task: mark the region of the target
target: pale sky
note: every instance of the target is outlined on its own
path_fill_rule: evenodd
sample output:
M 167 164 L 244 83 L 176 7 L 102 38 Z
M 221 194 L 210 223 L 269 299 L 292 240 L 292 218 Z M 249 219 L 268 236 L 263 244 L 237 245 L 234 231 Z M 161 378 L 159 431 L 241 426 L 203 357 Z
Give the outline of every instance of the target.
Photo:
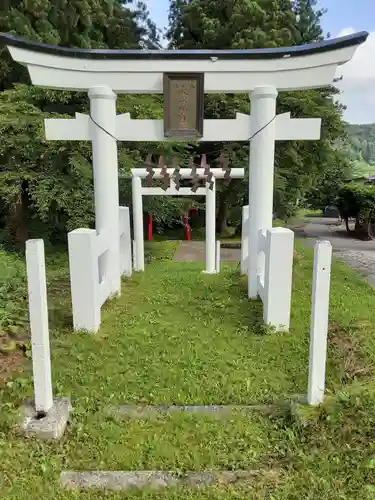
M 375 0 L 320 0 L 320 4 L 328 10 L 324 17 L 322 22 L 325 33 L 330 33 L 332 38 L 359 31 L 368 31 L 370 35 L 367 41 L 357 51 L 352 61 L 343 66 L 339 67 L 337 76 L 343 75 L 343 81 L 337 84 L 342 91 L 340 99 L 348 108 L 344 116 L 346 120 L 352 123 L 375 123 Z M 163 30 L 168 25 L 168 10 L 169 0 L 145 0 L 153 18 L 159 28 Z

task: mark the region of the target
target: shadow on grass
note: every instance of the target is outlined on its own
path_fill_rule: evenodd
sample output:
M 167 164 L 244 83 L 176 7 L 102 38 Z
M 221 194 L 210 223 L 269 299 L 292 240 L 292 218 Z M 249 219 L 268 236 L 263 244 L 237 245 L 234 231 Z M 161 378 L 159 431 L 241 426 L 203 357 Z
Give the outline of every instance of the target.
M 259 298 L 254 300 L 248 299 L 247 276 L 241 276 L 239 269 L 237 269 L 228 273 L 228 276 L 232 282 L 228 287 L 228 291 L 232 297 L 236 300 L 239 314 L 242 319 L 252 331 L 254 334 L 264 334 L 263 315 L 263 306 L 262 302 Z

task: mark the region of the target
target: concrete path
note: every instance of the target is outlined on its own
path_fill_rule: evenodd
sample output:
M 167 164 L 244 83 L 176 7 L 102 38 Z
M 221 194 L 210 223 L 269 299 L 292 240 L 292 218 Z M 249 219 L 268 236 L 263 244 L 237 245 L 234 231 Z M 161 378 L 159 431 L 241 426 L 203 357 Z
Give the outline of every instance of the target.
M 174 260 L 184 262 L 205 262 L 205 241 L 182 241 L 179 245 L 174 255 Z M 221 262 L 240 262 L 240 249 L 235 249 L 221 248 Z
M 313 247 L 317 239 L 327 240 L 331 242 L 333 249 L 334 255 L 351 267 L 359 271 L 363 276 L 367 278 L 371 285 L 375 287 L 375 241 L 363 241 L 350 237 L 347 232 L 344 225 L 340 226 L 337 225 L 337 219 L 316 217 L 308 219 L 308 222 L 298 229 L 303 231 L 307 246 Z

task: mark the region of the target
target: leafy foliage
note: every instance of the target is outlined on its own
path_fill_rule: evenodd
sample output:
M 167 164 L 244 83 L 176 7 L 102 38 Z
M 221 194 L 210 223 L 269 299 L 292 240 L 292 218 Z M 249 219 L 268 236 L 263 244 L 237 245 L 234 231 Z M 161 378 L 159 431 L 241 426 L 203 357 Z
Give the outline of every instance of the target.
M 2 337 L 6 334 L 16 334 L 21 330 L 26 330 L 28 319 L 26 300 L 27 298 L 25 267 L 22 261 L 15 254 L 14 256 L 0 249 L 0 262 L 1 266 L 0 279 L 0 344 L 3 344 Z
M 199 48 L 212 49 L 280 47 L 313 42 L 323 38 L 320 21 L 324 11 L 317 8 L 316 0 L 264 0 L 240 2 L 233 0 L 192 0 L 188 2 L 180 0 L 170 0 L 170 25 L 167 35 L 169 39 L 170 47 L 188 49 Z M 292 141 L 278 142 L 276 146 L 275 165 L 275 211 L 278 217 L 285 217 L 293 214 L 310 189 L 318 186 L 322 176 L 328 174 L 333 177 L 341 167 L 340 154 L 334 150 L 334 142 L 345 133 L 342 118 L 342 107 L 334 103 L 332 98 L 339 91 L 333 87 L 299 92 L 284 92 L 279 95 L 277 109 L 277 113 L 290 112 L 292 117 L 322 117 L 322 136 L 320 141 Z M 239 95 L 208 95 L 205 100 L 206 116 L 210 118 L 234 118 L 236 112 L 249 113 L 249 96 Z M 231 155 L 236 154 L 232 161 L 234 167 L 248 167 L 248 144 L 218 143 L 220 144 L 200 144 L 198 150 L 207 154 L 210 159 L 215 151 L 225 150 Z M 244 182 L 241 190 L 237 184 L 233 194 L 230 189 L 219 193 L 219 227 L 225 228 L 224 220 L 233 208 L 244 201 L 246 189 Z M 342 169 L 346 170 L 346 163 L 342 162 Z
M 366 186 L 353 183 L 354 184 L 349 184 L 342 188 L 339 193 L 339 207 L 344 215 L 345 213 L 350 217 L 357 217 L 357 215 L 363 220 L 372 218 L 375 208 L 375 187 L 371 185 Z
M 0 94 L 0 132 L 4 140 L 0 146 L 0 220 L 3 242 L 22 247 L 29 236 L 42 236 L 53 244 L 66 240 L 66 232 L 74 228 L 89 226 L 93 223 L 93 184 L 91 162 L 91 144 L 83 142 L 49 142 L 44 139 L 43 120 L 52 117 L 70 118 L 75 112 L 88 113 L 88 98 L 84 93 L 47 90 L 26 85 L 28 78 L 23 67 L 10 60 L 7 50 L 3 48 L 0 52 L 0 89 L 7 89 Z M 92 0 L 69 2 L 69 10 L 65 0 L 54 2 L 47 0 L 35 3 L 26 1 L 0 5 L 0 30 L 15 33 L 26 38 L 47 43 L 86 48 L 137 48 L 158 46 L 158 33 L 143 2 L 136 2 L 132 10 L 126 7 L 128 2 Z M 165 147 L 161 145 L 134 144 L 119 145 L 119 168 L 122 175 L 129 174 L 129 170 L 139 164 L 146 151 L 186 156 L 189 150 L 170 143 Z M 157 96 L 120 96 L 116 107 L 119 113 L 130 112 L 134 118 L 162 118 L 162 99 Z M 120 184 L 122 202 L 129 204 L 131 200 L 130 182 L 122 180 Z M 163 201 L 154 200 L 149 208 L 152 215 L 158 215 L 163 221 Z M 172 203 L 164 217 L 172 220 L 179 217 L 179 207 Z
M 0 52 L 0 89 L 5 89 L 0 99 L 0 132 L 5 139 L 0 147 L 0 221 L 3 241 L 22 247 L 27 236 L 43 236 L 52 243 L 63 241 L 68 230 L 78 226 L 90 226 L 93 222 L 93 199 L 90 143 L 47 142 L 44 138 L 43 119 L 50 117 L 68 117 L 77 112 L 88 113 L 88 98 L 84 93 L 46 90 L 27 86 L 28 77 L 23 67 L 12 61 L 4 47 Z M 323 11 L 317 8 L 315 0 L 263 0 L 239 2 L 232 0 L 172 0 L 170 6 L 170 24 L 167 35 L 172 48 L 255 48 L 284 46 L 311 42 L 322 38 L 320 22 Z M 43 0 L 36 2 L 18 0 L 0 5 L 0 30 L 14 33 L 33 40 L 70 47 L 97 48 L 138 48 L 159 46 L 158 33 L 143 2 L 130 3 L 117 0 L 74 0 L 68 4 L 66 0 Z M 342 179 L 346 166 L 332 146 L 343 135 L 342 109 L 331 101 L 337 90 L 332 88 L 280 94 L 277 107 L 278 113 L 290 111 L 293 117 L 322 117 L 322 139 L 318 142 L 287 141 L 277 143 L 275 161 L 275 210 L 278 217 L 291 215 L 311 189 L 319 190 L 321 179 Z M 220 152 L 226 151 L 230 158 L 232 167 L 248 167 L 248 143 L 226 143 L 192 144 L 168 142 L 159 144 L 119 144 L 120 196 L 122 203 L 131 204 L 131 186 L 127 177 L 131 168 L 140 164 L 148 152 L 156 162 L 159 154 L 164 154 L 166 161 L 173 155 L 183 164 L 191 154 L 197 160 L 204 152 L 213 167 Z M 239 225 L 238 207 L 247 202 L 248 180 L 244 179 L 226 187 L 218 182 L 218 226 L 221 233 L 226 234 L 228 223 Z M 144 210 L 153 215 L 157 231 L 180 222 L 181 212 L 200 201 L 157 197 L 145 199 Z M 205 112 L 207 118 L 234 118 L 237 112 L 249 113 L 250 105 L 248 95 L 206 95 Z M 163 102 L 160 96 L 125 95 L 118 98 L 117 113 L 131 112 L 133 118 L 163 118 Z
M 353 218 L 356 220 L 355 227 L 355 231 L 361 236 L 368 238 L 373 238 L 372 224 L 375 219 L 375 187 L 371 185 L 363 185 L 356 183 L 352 183 L 343 187 L 339 192 L 338 201 L 338 205 L 341 215 L 346 221 L 348 231 L 349 231 L 348 222 L 349 218 Z
M 341 188 L 343 188 L 346 182 L 352 178 L 352 164 L 348 159 L 343 157 L 342 153 L 338 151 L 336 155 L 336 163 L 332 164 L 331 168 L 325 170 L 317 180 L 315 184 L 305 195 L 305 203 L 311 208 L 315 210 L 323 210 L 328 205 L 337 205 Z M 334 152 L 332 160 L 334 161 Z
M 2 2 L 0 8 L 0 31 L 19 35 L 27 39 L 50 44 L 90 49 L 99 48 L 126 48 L 155 47 L 159 46 L 159 40 L 156 28 L 149 18 L 148 12 L 144 3 L 137 1 L 133 9 L 128 8 L 131 1 L 109 0 L 16 0 Z M 28 82 L 26 70 L 12 61 L 5 47 L 0 50 L 0 89 L 9 88 L 16 82 Z
M 346 124 L 347 140 L 347 145 L 346 150 L 352 161 L 361 161 L 363 160 L 370 165 L 375 165 L 375 124 L 363 124 L 365 125 Z

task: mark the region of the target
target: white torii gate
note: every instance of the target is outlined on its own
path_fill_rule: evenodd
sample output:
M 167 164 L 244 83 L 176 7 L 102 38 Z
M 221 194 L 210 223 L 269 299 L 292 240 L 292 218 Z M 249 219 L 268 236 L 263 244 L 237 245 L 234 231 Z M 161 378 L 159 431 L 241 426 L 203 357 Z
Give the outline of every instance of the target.
M 321 119 L 313 118 L 294 119 L 287 113 L 275 116 L 277 92 L 274 87 L 258 87 L 251 93 L 251 116 L 239 113 L 234 120 L 204 120 L 204 136 L 199 140 L 217 142 L 226 140 L 246 141 L 256 133 L 250 144 L 250 165 L 255 166 L 249 170 L 249 199 L 250 213 L 249 242 L 248 297 L 257 298 L 258 252 L 258 236 L 260 230 L 272 227 L 274 172 L 274 148 L 275 140 L 316 140 L 320 138 Z M 98 233 L 111 225 L 111 234 L 119 234 L 113 215 L 118 204 L 118 181 L 114 179 L 117 171 L 117 152 L 116 141 L 95 124 L 88 115 L 77 113 L 75 119 L 45 119 L 46 139 L 51 140 L 93 140 L 93 151 L 96 221 Z M 98 87 L 89 91 L 92 118 L 119 140 L 138 142 L 164 141 L 163 120 L 132 120 L 129 114 L 116 115 L 114 104 L 115 97 L 109 89 Z M 215 226 L 210 223 L 206 228 L 206 271 L 213 274 L 215 267 L 215 234 L 211 237 L 211 228 Z M 140 225 L 134 226 L 136 247 L 136 270 L 144 271 L 144 258 L 143 241 L 140 236 Z M 136 177 L 132 183 L 134 203 L 133 210 L 138 215 L 143 203 L 134 197 L 134 190 L 139 190 Z M 117 259 L 117 252 L 114 247 L 107 255 L 114 263 Z M 211 194 L 207 194 L 207 212 L 211 213 Z M 108 96 L 112 105 L 106 104 Z M 111 211 L 109 199 L 113 205 Z M 108 261 L 105 266 L 111 266 Z M 114 282 L 120 287 L 120 282 Z M 263 128 L 261 132 L 255 133 Z
M 211 178 L 207 181 L 205 187 L 199 187 L 194 191 L 189 187 L 180 187 L 177 189 L 173 176 L 175 168 L 166 168 L 164 172 L 162 168 L 153 169 L 153 179 L 161 179 L 166 172 L 170 177 L 170 186 L 165 190 L 160 187 L 154 187 L 142 186 L 141 180 L 150 174 L 145 168 L 132 169 L 133 224 L 134 229 L 135 251 L 135 269 L 138 271 L 144 271 L 144 248 L 142 195 L 182 196 L 206 196 L 206 247 L 205 256 L 206 268 L 205 272 L 213 275 L 216 271 L 216 179 L 223 179 L 226 172 L 219 168 L 210 168 Z M 233 168 L 230 173 L 231 178 L 244 178 L 244 169 L 238 168 Z M 192 170 L 189 168 L 180 168 L 179 173 L 182 179 L 187 179 L 192 177 Z M 207 179 L 206 168 L 196 168 L 195 176 L 200 179 Z
M 366 40 L 368 33 L 361 33 L 302 46 L 272 49 L 240 50 L 165 50 L 160 51 L 138 50 L 98 50 L 70 49 L 31 42 L 9 34 L 0 34 L 0 40 L 6 44 L 14 60 L 26 65 L 33 84 L 51 88 L 88 91 L 91 117 L 79 114 L 72 120 L 46 120 L 46 138 L 52 140 L 91 140 L 93 144 L 93 160 L 95 195 L 96 229 L 110 239 L 110 247 L 102 271 L 112 277 L 113 294 L 120 292 L 120 278 L 115 278 L 119 268 L 117 147 L 116 139 L 127 141 L 164 141 L 163 122 L 159 120 L 132 120 L 129 114 L 117 116 L 115 107 L 116 93 L 162 93 L 164 73 L 204 73 L 204 92 L 209 93 L 249 93 L 251 102 L 251 116 L 238 114 L 234 120 L 204 120 L 204 131 L 200 141 L 246 141 L 253 135 L 250 146 L 249 198 L 250 202 L 248 296 L 257 297 L 259 232 L 272 227 L 274 161 L 275 140 L 317 140 L 320 136 L 320 119 L 292 119 L 289 114 L 276 115 L 276 99 L 279 91 L 318 88 L 330 85 L 335 77 L 337 66 L 349 62 L 359 45 Z

